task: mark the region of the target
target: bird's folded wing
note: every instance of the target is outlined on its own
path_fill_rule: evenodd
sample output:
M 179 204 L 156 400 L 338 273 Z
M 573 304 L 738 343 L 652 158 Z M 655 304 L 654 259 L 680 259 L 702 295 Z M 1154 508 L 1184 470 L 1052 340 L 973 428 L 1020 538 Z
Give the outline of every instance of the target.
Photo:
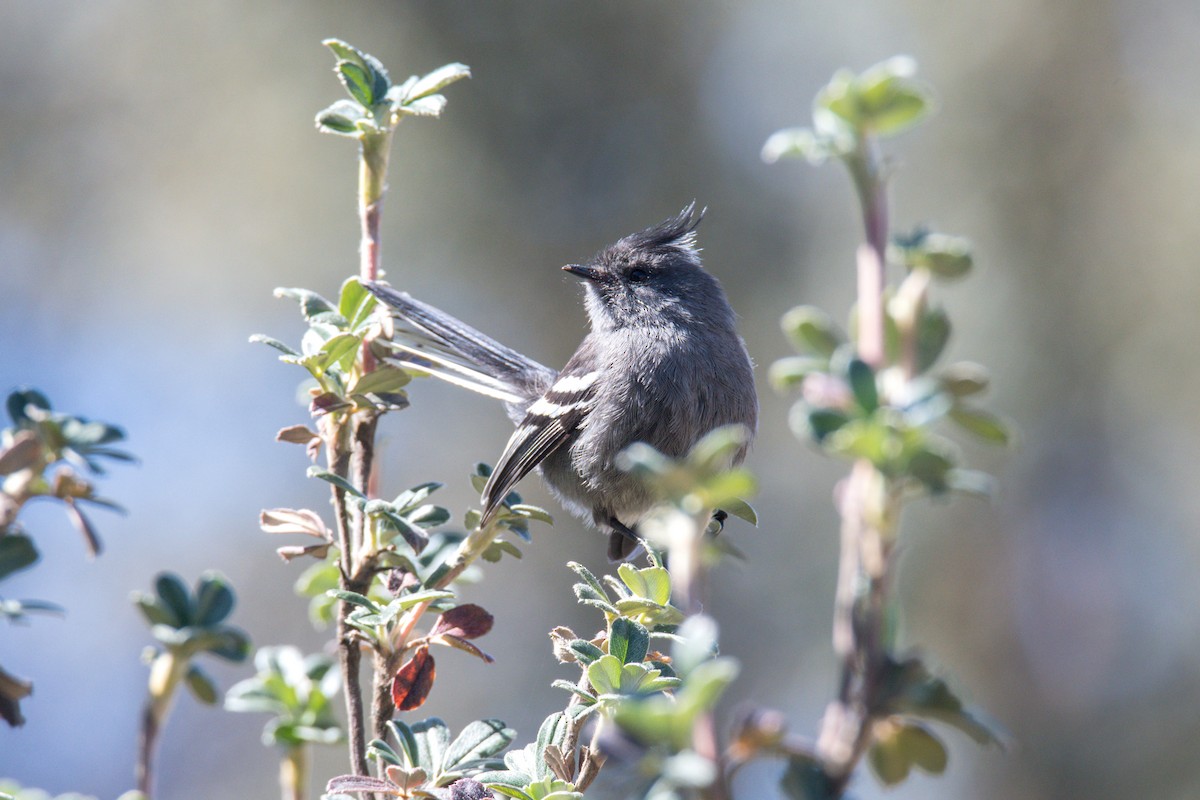
M 484 516 L 481 524 L 487 524 L 515 484 L 553 453 L 576 438 L 594 404 L 598 372 L 589 368 L 578 352 L 568 363 L 549 390 L 530 406 L 524 418 L 510 439 L 483 491 Z

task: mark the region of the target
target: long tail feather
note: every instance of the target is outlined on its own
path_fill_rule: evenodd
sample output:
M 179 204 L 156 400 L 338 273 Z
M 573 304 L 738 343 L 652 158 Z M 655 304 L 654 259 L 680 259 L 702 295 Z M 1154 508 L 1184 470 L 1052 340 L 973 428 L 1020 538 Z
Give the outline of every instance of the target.
M 555 371 L 505 346 L 445 312 L 380 283 L 366 282 L 365 287 L 388 306 L 398 323 L 391 344 L 397 355 L 396 362 L 419 369 L 448 382 L 517 406 L 522 406 L 538 396 L 555 379 Z

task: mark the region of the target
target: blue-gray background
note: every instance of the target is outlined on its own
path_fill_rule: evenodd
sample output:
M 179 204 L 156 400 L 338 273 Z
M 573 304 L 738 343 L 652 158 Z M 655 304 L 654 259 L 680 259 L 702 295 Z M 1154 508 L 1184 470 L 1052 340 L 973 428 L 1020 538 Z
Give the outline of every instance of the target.
M 847 180 L 837 167 L 763 166 L 757 151 L 774 129 L 807 122 L 811 96 L 834 70 L 909 52 L 939 91 L 941 113 L 892 147 L 901 161 L 892 196 L 897 227 L 926 222 L 976 242 L 978 274 L 940 294 L 958 325 L 951 355 L 984 362 L 996 376 L 990 403 L 1021 424 L 1022 447 L 1004 456 L 966 446 L 970 460 L 999 474 L 1001 499 L 915 506 L 906 519 L 899 589 L 906 643 L 919 646 L 1014 736 L 1010 753 L 982 752 L 952 731 L 949 777 L 916 777 L 889 798 L 1185 798 L 1199 794 L 1200 644 L 1197 621 L 1197 449 L 1200 133 L 1196 49 L 1200 9 L 1192 0 L 1011 0 L 1005 3 L 875 2 L 262 3 L 8 2 L 0 5 L 0 385 L 35 384 L 64 409 L 124 424 L 142 466 L 116 469 L 102 490 L 129 507 L 128 518 L 96 513 L 108 552 L 92 563 L 56 507 L 31 508 L 25 520 L 45 553 L 41 565 L 4 585 L 6 595 L 58 601 L 69 615 L 0 630 L 0 664 L 37 682 L 23 730 L 0 729 L 0 773 L 58 792 L 72 789 L 110 798 L 130 787 L 147 633 L 126 597 L 161 569 L 225 571 L 241 592 L 236 620 L 261 644 L 323 645 L 290 587 L 300 567 L 281 564 L 255 522 L 260 507 L 325 505 L 299 448 L 273 443 L 274 430 L 306 418 L 294 399 L 299 373 L 246 339 L 255 331 L 295 340 L 302 329 L 293 305 L 270 297 L 278 284 L 332 291 L 356 267 L 355 145 L 313 131 L 312 114 L 341 95 L 320 38 L 338 35 L 378 55 L 399 77 L 457 60 L 471 65 L 475 78 L 452 87 L 442 121 L 406 120 L 398 134 L 384 226 L 384 258 L 391 280 L 550 364 L 562 364 L 585 329 L 576 286 L 556 269 L 696 199 L 710 208 L 700 234 L 708 266 L 725 283 L 760 371 L 787 351 L 776 321 L 791 305 L 809 301 L 841 314 L 849 304 L 858 223 Z M 761 476 L 761 529 L 730 531 L 749 561 L 721 567 L 710 605 L 744 671 L 730 698 L 782 708 L 799 732 L 813 732 L 835 679 L 829 643 L 837 522 L 829 497 L 842 466 L 825 462 L 786 431 L 786 403 L 763 385 L 762 434 L 748 464 Z M 529 738 L 543 716 L 562 702 L 545 632 L 556 624 L 595 625 L 571 600 L 569 557 L 603 568 L 601 541 L 561 515 L 559 525 L 465 596 L 497 613 L 490 668 L 451 651 L 439 658 L 440 679 L 425 710 L 458 726 L 474 716 L 502 716 Z M 510 429 L 497 406 L 438 385 L 414 386 L 414 408 L 384 424 L 383 479 L 389 491 L 432 478 L 449 484 L 443 499 L 461 511 L 472 499 L 464 477 L 475 459 L 494 460 Z M 160 761 L 162 799 L 275 796 L 275 758 L 257 742 L 262 719 L 200 707 L 185 696 L 167 726 Z M 768 797 L 779 765 L 763 764 L 738 779 L 742 797 Z M 345 769 L 340 748 L 318 758 L 317 783 Z M 211 669 L 226 687 L 250 669 L 216 665 Z M 884 796 L 869 776 L 861 778 L 859 797 Z M 553 503 L 530 481 L 530 499 Z

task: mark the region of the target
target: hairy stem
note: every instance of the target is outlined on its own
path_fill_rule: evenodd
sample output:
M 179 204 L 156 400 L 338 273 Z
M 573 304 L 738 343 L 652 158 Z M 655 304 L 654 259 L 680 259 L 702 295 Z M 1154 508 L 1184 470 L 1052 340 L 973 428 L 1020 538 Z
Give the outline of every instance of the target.
M 287 748 L 281 760 L 279 777 L 282 800 L 306 800 L 308 794 L 307 787 L 308 765 L 308 745 L 299 744 Z
M 887 661 L 886 621 L 887 601 L 886 590 L 891 548 L 899 507 L 882 474 L 868 460 L 859 459 L 839 489 L 838 507 L 841 518 L 839 566 L 833 626 L 833 645 L 840 662 L 838 697 L 828 705 L 815 747 L 835 797 L 840 797 L 871 741 L 871 729 Z M 877 370 L 887 365 L 885 292 L 888 221 L 886 186 L 874 142 L 863 133 L 858 149 L 846 159 L 861 203 L 866 242 L 857 251 L 857 341 L 859 356 Z
M 387 724 L 395 714 L 395 706 L 392 698 L 391 689 L 392 678 L 400 666 L 399 652 L 384 653 L 376 652 L 373 659 L 373 667 L 375 683 L 372 705 L 373 735 L 377 738 L 385 741 L 389 738 Z
M 339 601 L 336 632 L 347 713 L 348 743 L 352 768 L 356 775 L 368 775 L 368 769 L 365 750 L 365 729 L 360 678 L 361 651 L 353 627 L 349 625 L 347 619 L 354 606 L 346 601 Z M 356 529 L 343 489 L 333 487 L 332 492 L 340 553 L 339 586 L 342 590 L 363 594 L 369 587 L 358 578 L 358 554 L 361 549 L 361 527 Z M 340 477 L 347 478 L 351 460 L 346 425 L 338 424 L 329 434 L 327 441 L 327 461 L 332 472 Z
M 157 655 L 151 665 L 148 697 L 142 712 L 136 778 L 138 791 L 148 798 L 152 796 L 153 778 L 153 762 L 157 747 L 158 738 L 164 725 L 175 695 L 175 690 L 187 674 L 188 660 L 175 652 L 167 651 Z

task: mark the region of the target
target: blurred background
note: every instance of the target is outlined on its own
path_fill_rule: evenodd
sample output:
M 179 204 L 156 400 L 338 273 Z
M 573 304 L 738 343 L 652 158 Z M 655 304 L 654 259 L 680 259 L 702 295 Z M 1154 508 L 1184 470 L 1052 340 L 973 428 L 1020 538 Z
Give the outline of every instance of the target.
M 694 198 L 710 209 L 699 235 L 707 265 L 725 284 L 757 363 L 763 407 L 760 440 L 748 463 L 761 479 L 760 529 L 732 525 L 728 533 L 749 559 L 721 567 L 710 605 L 744 671 L 729 699 L 783 708 L 796 731 L 812 734 L 836 680 L 829 638 L 838 524 L 829 495 L 844 466 L 825 461 L 786 431 L 787 402 L 765 386 L 765 367 L 788 351 L 777 318 L 795 303 L 813 303 L 841 316 L 850 304 L 858 220 L 849 182 L 839 167 L 760 163 L 759 147 L 776 128 L 809 123 L 811 97 L 836 69 L 911 53 L 940 96 L 940 113 L 888 148 L 900 158 L 892 195 L 895 228 L 921 223 L 974 240 L 977 273 L 940 293 L 957 327 L 950 354 L 993 369 L 991 404 L 1022 427 L 1021 447 L 1002 455 L 966 444 L 969 462 L 999 475 L 999 500 L 914 505 L 907 517 L 899 586 L 905 642 L 924 651 L 969 701 L 999 719 L 1015 741 L 1010 752 L 981 751 L 953 731 L 947 777 L 918 776 L 886 794 L 865 772 L 855 785 L 858 798 L 1191 798 L 1200 794 L 1200 711 L 1199 452 L 1200 144 L 1200 6 L 1192 0 L 1035 0 L 949 4 L 927 0 L 543 3 L 400 2 L 43 2 L 0 4 L 0 385 L 41 387 L 60 409 L 124 425 L 141 466 L 115 467 L 102 492 L 129 507 L 128 517 L 94 514 L 108 551 L 92 562 L 58 507 L 32 507 L 24 521 L 43 549 L 43 563 L 4 584 L 6 595 L 60 602 L 69 614 L 0 630 L 0 664 L 36 682 L 24 729 L 0 728 L 0 774 L 43 788 L 113 797 L 130 787 L 149 636 L 127 596 L 167 568 L 193 580 L 204 568 L 223 570 L 241 593 L 235 619 L 259 645 L 293 642 L 311 652 L 324 644 L 291 587 L 302 566 L 282 564 L 255 522 L 261 507 L 326 507 L 324 486 L 305 478 L 302 448 L 272 442 L 276 429 L 307 420 L 294 392 L 302 374 L 246 338 L 257 331 L 295 342 L 303 328 L 294 303 L 271 298 L 278 285 L 332 292 L 356 267 L 355 144 L 314 131 L 312 115 L 342 95 L 321 38 L 339 36 L 380 57 L 396 78 L 462 60 L 475 76 L 450 88 L 442 120 L 406 120 L 397 135 L 384 226 L 388 278 L 546 363 L 563 364 L 586 328 L 575 282 L 557 270 L 624 234 L 663 219 Z M 490 668 L 453 652 L 439 657 L 440 680 L 424 710 L 458 727 L 479 715 L 505 718 L 527 742 L 544 716 L 564 702 L 545 631 L 562 623 L 588 631 L 597 620 L 573 604 L 568 558 L 604 569 L 603 541 L 558 512 L 558 526 L 536 531 L 536 544 L 465 595 L 497 613 L 496 629 L 480 643 L 499 658 Z M 441 501 L 459 511 L 475 500 L 465 477 L 476 460 L 494 461 L 512 428 L 495 403 L 428 382 L 412 387 L 413 409 L 386 420 L 382 477 L 389 493 L 428 479 L 447 483 Z M 186 695 L 168 724 L 159 761 L 161 799 L 275 796 L 276 756 L 258 744 L 262 718 L 200 707 Z M 773 797 L 780 764 L 762 764 L 739 777 L 739 797 Z M 317 758 L 315 784 L 347 770 L 339 747 Z M 252 668 L 208 665 L 225 688 Z M 559 511 L 534 480 L 525 495 Z

